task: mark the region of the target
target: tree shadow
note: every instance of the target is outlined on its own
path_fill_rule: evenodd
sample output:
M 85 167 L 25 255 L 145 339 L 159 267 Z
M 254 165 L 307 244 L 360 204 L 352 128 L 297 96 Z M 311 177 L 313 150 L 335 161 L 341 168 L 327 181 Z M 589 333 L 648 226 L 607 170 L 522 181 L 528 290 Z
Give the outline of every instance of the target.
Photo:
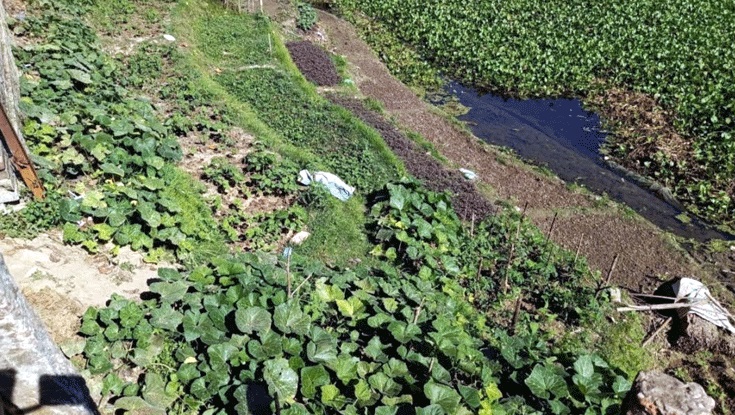
M 39 380 L 39 404 L 26 408 L 20 408 L 13 403 L 12 399 L 16 381 L 17 370 L 13 369 L 2 369 L 0 373 L 0 408 L 5 409 L 8 415 L 25 414 L 30 414 L 47 406 L 72 406 L 83 407 L 87 413 L 98 415 L 100 414 L 91 398 L 85 380 L 79 375 L 42 375 Z

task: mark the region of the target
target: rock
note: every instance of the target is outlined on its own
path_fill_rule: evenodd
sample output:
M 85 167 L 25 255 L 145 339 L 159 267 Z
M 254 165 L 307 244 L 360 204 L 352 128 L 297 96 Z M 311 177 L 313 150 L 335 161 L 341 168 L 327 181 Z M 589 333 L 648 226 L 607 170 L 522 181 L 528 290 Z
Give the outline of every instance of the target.
M 176 38 L 173 36 L 168 34 L 164 34 L 163 37 L 166 41 L 172 42 L 176 41 Z
M 674 328 L 675 338 L 672 342 L 676 348 L 686 353 L 695 353 L 699 351 L 706 350 L 730 356 L 735 356 L 735 337 L 727 332 L 718 328 L 711 323 L 693 314 L 688 314 L 675 322 Z
M 695 353 L 699 351 L 706 350 L 735 357 L 735 336 L 726 328 L 731 328 L 728 312 L 709 294 L 709 290 L 704 285 L 698 286 L 698 281 L 685 278 L 676 278 L 661 285 L 655 292 L 656 296 L 675 298 L 682 295 L 682 289 L 685 297 L 695 301 L 710 300 L 706 303 L 687 308 L 661 312 L 675 320 L 668 337 L 672 346 L 685 353 Z M 672 301 L 660 300 L 660 304 Z M 708 321 L 702 317 L 707 315 Z
M 715 406 L 715 400 L 707 395 L 703 387 L 696 383 L 691 382 L 686 384 L 674 377 L 657 371 L 639 373 L 631 389 L 623 402 L 621 415 L 708 415 L 713 413 Z
M 30 306 L 7 269 L 4 260 L 0 254 L 0 351 L 0 400 L 5 406 L 14 410 L 31 410 L 40 414 L 77 415 L 98 414 L 85 382 L 77 373 L 52 340 L 39 318 Z

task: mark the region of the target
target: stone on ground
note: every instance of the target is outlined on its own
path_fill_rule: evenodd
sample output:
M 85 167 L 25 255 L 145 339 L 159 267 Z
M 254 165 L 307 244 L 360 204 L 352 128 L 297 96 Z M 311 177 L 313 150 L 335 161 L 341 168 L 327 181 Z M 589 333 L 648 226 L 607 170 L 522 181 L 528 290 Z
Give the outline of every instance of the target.
M 621 415 L 708 415 L 713 413 L 715 406 L 715 400 L 708 396 L 701 385 L 691 382 L 686 384 L 674 377 L 657 371 L 639 373 L 632 388 L 624 400 L 621 411 Z

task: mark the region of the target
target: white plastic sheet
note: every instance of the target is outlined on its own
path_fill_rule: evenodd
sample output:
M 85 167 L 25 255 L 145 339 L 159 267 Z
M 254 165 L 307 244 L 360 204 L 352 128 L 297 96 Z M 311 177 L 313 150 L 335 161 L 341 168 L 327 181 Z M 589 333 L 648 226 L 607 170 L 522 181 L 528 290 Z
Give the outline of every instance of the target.
M 355 190 L 355 188 L 348 185 L 337 176 L 331 173 L 325 172 L 316 172 L 312 174 L 307 170 L 301 170 L 299 174 L 298 182 L 304 185 L 309 186 L 313 182 L 320 183 L 324 185 L 333 196 L 343 201 L 347 201 L 351 197 Z
M 688 313 L 692 313 L 710 322 L 735 334 L 735 328 L 730 321 L 731 315 L 718 301 L 713 298 L 708 288 L 702 282 L 689 278 L 681 278 L 679 281 L 673 284 L 674 294 L 681 299 L 686 299 L 692 303 L 697 303 L 688 309 Z
M 462 168 L 459 169 L 459 170 L 465 177 L 467 179 L 471 181 L 473 181 L 477 179 L 477 173 L 468 169 Z

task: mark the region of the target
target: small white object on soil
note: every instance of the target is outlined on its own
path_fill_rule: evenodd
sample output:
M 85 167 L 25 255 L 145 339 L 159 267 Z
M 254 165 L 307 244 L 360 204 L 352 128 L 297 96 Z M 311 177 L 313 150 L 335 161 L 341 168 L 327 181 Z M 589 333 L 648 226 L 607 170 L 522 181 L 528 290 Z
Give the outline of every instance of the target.
M 290 239 L 290 243 L 293 245 L 301 245 L 310 235 L 310 233 L 306 231 L 301 231 L 296 234 Z
M 168 34 L 164 34 L 163 37 L 166 40 L 170 42 L 173 42 L 177 39 L 173 36 Z
M 459 170 L 465 177 L 467 179 L 472 181 L 477 179 L 477 174 L 474 172 L 470 170 L 462 168 L 459 169 Z
M 622 293 L 620 289 L 621 288 L 614 287 L 609 290 L 611 302 L 616 303 L 622 303 Z

